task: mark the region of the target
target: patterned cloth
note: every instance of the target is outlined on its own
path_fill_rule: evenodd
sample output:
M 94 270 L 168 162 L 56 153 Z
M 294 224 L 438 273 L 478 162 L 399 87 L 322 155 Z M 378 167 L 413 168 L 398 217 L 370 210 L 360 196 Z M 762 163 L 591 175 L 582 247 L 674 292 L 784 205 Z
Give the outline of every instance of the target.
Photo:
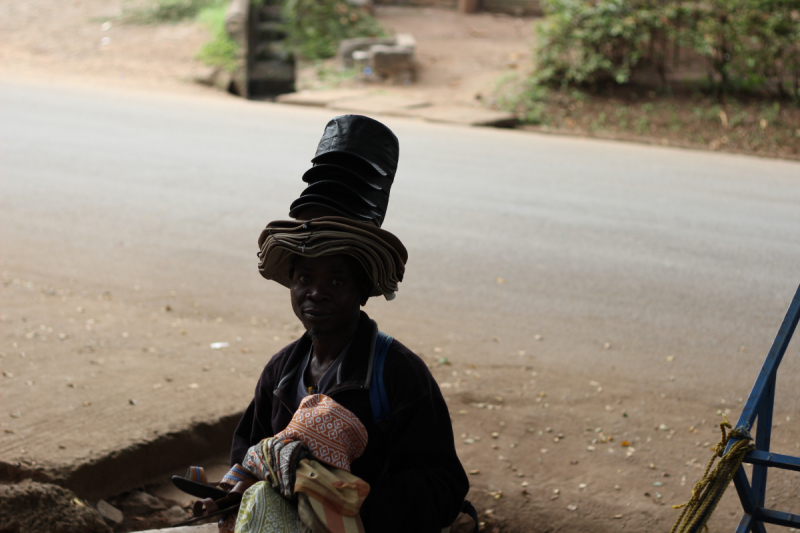
M 324 508 L 324 512 L 317 512 L 322 522 L 328 522 L 336 518 L 335 523 L 347 518 L 358 518 L 361 506 L 369 493 L 370 488 L 368 484 L 356 476 L 340 469 L 328 467 L 312 459 L 303 459 L 298 464 L 296 476 L 295 492 L 304 494 L 310 498 L 313 507 L 318 504 L 320 508 Z
M 270 448 L 274 441 L 274 438 L 267 438 L 256 444 L 249 449 L 244 459 L 242 467 L 250 476 L 259 480 L 272 482 L 273 486 L 277 482 L 277 478 Z
M 304 398 L 286 429 L 276 435 L 276 439 L 300 441 L 306 445 L 315 459 L 328 465 L 350 472 L 350 463 L 361 456 L 366 448 L 368 437 L 366 429 L 355 415 L 326 395 L 316 394 Z
M 238 482 L 246 481 L 250 477 L 247 471 L 243 469 L 242 465 L 236 463 L 223 477 L 219 484 L 226 484 L 231 486 L 231 487 L 235 486 Z
M 295 473 L 298 459 L 310 456 L 308 450 L 301 441 L 285 441 L 281 439 L 270 439 L 269 450 L 272 464 L 276 465 L 274 486 L 285 498 L 292 498 L 294 495 Z
M 248 488 L 243 495 L 236 521 L 234 533 L 298 533 L 299 527 L 299 520 L 296 504 L 280 495 L 265 481 L 260 481 Z
M 369 485 L 349 472 L 351 462 L 363 453 L 367 443 L 367 431 L 354 414 L 327 396 L 318 394 L 305 397 L 286 430 L 273 437 L 266 438 L 249 449 L 241 466 L 236 465 L 237 476 L 260 480 L 245 491 L 238 515 L 219 521 L 219 533 L 364 533 L 363 524 L 359 515 L 360 509 L 370 490 Z
M 218 520 L 218 533 L 234 533 L 238 514 L 232 514 L 226 518 Z
M 303 451 L 302 442 L 287 442 L 273 438 L 266 438 L 249 449 L 240 468 L 239 472 L 251 479 L 260 480 L 245 491 L 238 515 L 233 515 L 219 522 L 219 533 L 249 533 L 298 532 L 296 504 L 292 501 L 294 479 L 293 474 L 296 461 Z M 294 524 L 294 529 L 286 529 L 289 524 Z M 290 520 L 294 511 L 294 523 Z

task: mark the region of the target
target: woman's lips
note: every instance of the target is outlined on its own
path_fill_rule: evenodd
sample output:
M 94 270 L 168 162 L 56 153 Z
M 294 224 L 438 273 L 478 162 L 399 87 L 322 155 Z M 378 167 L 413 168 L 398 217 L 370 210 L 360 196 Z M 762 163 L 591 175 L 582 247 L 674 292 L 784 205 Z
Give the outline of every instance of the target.
M 306 309 L 308 310 L 303 310 L 303 314 L 309 317 L 314 318 L 319 318 L 326 317 L 332 314 L 332 313 L 323 310 L 315 309 Z

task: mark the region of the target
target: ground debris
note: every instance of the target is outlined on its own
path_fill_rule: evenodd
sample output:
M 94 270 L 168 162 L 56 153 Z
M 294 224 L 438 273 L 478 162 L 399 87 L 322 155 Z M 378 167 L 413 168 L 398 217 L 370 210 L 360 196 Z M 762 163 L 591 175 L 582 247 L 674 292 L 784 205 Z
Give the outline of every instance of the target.
M 142 491 L 135 491 L 126 496 L 120 503 L 125 514 L 137 516 L 146 515 L 156 511 L 167 509 L 162 501 L 156 497 Z
M 123 523 L 124 517 L 123 512 L 118 509 L 104 500 L 100 500 L 97 504 L 97 510 L 106 521 L 115 524 Z
M 0 523 L 3 531 L 34 533 L 46 531 L 52 533 L 111 533 L 110 529 L 99 512 L 79 499 L 73 492 L 58 486 L 25 480 L 17 484 L 7 485 L 0 485 Z
M 175 505 L 165 510 L 160 513 L 160 517 L 169 524 L 174 524 L 182 521 L 187 519 L 190 515 L 186 511 L 179 506 Z

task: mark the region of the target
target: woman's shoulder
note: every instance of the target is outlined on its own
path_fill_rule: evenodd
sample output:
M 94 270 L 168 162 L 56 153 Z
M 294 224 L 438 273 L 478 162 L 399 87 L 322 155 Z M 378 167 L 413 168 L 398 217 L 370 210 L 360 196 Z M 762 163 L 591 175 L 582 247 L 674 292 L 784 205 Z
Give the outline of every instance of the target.
M 394 339 L 388 351 L 385 363 L 385 377 L 390 381 L 403 383 L 404 387 L 408 387 L 414 389 L 426 389 L 430 387 L 430 384 L 435 382 L 426 362 L 418 355 L 406 346 L 396 339 Z

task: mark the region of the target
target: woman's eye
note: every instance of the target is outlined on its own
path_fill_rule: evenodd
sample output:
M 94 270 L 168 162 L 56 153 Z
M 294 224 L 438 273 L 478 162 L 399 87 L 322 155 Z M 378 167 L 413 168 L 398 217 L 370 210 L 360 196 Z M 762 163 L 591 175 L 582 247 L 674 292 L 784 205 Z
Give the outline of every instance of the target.
M 344 281 L 339 279 L 334 279 L 332 282 L 333 286 L 335 287 L 339 287 L 343 285 L 344 285 Z
M 310 277 L 306 275 L 300 275 L 298 278 L 301 282 L 306 283 L 307 283 L 310 281 Z

